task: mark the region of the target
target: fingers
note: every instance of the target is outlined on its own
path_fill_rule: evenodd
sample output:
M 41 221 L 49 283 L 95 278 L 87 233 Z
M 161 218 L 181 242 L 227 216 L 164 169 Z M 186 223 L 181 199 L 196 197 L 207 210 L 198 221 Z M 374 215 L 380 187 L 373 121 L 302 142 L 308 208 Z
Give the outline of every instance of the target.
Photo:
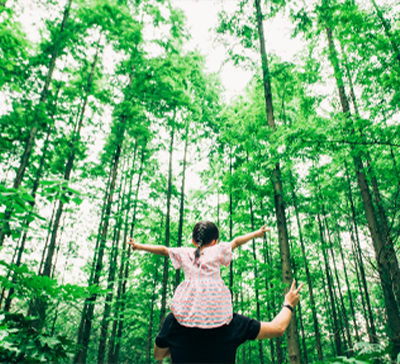
M 267 228 L 267 224 L 264 225 L 259 229 L 264 233 L 268 231 L 272 231 L 271 230 L 270 228 Z
M 290 290 L 291 291 L 293 292 L 295 290 L 296 280 L 293 280 Z
M 304 285 L 304 283 L 301 283 L 299 287 L 298 287 L 294 293 L 297 294 L 298 294 L 300 290 L 301 290 Z

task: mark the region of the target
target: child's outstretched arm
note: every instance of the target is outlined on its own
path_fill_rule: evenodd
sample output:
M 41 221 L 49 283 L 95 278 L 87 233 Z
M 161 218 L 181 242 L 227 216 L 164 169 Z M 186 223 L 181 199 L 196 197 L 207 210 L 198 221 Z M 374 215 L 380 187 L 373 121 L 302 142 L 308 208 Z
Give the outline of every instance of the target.
M 240 246 L 257 237 L 263 237 L 264 233 L 271 230 L 270 229 L 265 227 L 268 225 L 264 225 L 258 230 L 248 234 L 238 237 L 234 238 L 231 243 L 232 250 L 233 250 Z
M 164 256 L 169 257 L 169 255 L 168 248 L 164 246 L 160 245 L 150 245 L 135 243 L 133 239 L 130 237 L 127 239 L 131 240 L 126 243 L 130 245 L 131 245 L 133 250 L 142 250 L 155 254 Z

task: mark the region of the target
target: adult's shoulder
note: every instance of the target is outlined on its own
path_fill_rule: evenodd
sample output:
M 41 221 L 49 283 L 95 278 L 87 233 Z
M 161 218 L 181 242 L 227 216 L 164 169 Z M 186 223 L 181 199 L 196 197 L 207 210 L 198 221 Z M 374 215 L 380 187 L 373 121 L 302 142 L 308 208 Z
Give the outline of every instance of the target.
M 244 315 L 233 313 L 233 317 L 230 325 L 234 332 L 240 337 L 241 341 L 252 340 L 256 339 L 259 333 L 261 326 L 261 322 Z

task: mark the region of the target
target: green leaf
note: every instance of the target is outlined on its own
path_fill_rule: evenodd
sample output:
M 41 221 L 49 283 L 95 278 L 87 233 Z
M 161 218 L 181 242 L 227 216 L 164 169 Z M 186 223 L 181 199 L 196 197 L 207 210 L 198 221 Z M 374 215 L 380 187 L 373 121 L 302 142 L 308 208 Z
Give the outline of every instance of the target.
M 72 201 L 78 205 L 80 205 L 83 201 L 82 199 L 78 197 L 74 197 L 73 199 L 72 197 Z

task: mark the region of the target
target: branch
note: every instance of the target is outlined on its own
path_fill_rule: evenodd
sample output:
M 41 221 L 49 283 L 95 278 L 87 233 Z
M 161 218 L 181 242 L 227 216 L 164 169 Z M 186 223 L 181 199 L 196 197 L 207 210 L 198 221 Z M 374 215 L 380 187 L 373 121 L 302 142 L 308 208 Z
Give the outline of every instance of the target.
M 300 137 L 299 139 L 303 141 L 304 142 L 308 142 L 329 143 L 334 144 L 332 143 L 337 143 L 355 145 L 385 145 L 393 147 L 397 147 L 400 148 L 400 145 L 389 142 L 382 142 L 378 140 L 375 140 L 371 142 L 354 142 L 343 139 L 335 140 L 323 140 L 325 141 L 309 139 L 309 140 Z

